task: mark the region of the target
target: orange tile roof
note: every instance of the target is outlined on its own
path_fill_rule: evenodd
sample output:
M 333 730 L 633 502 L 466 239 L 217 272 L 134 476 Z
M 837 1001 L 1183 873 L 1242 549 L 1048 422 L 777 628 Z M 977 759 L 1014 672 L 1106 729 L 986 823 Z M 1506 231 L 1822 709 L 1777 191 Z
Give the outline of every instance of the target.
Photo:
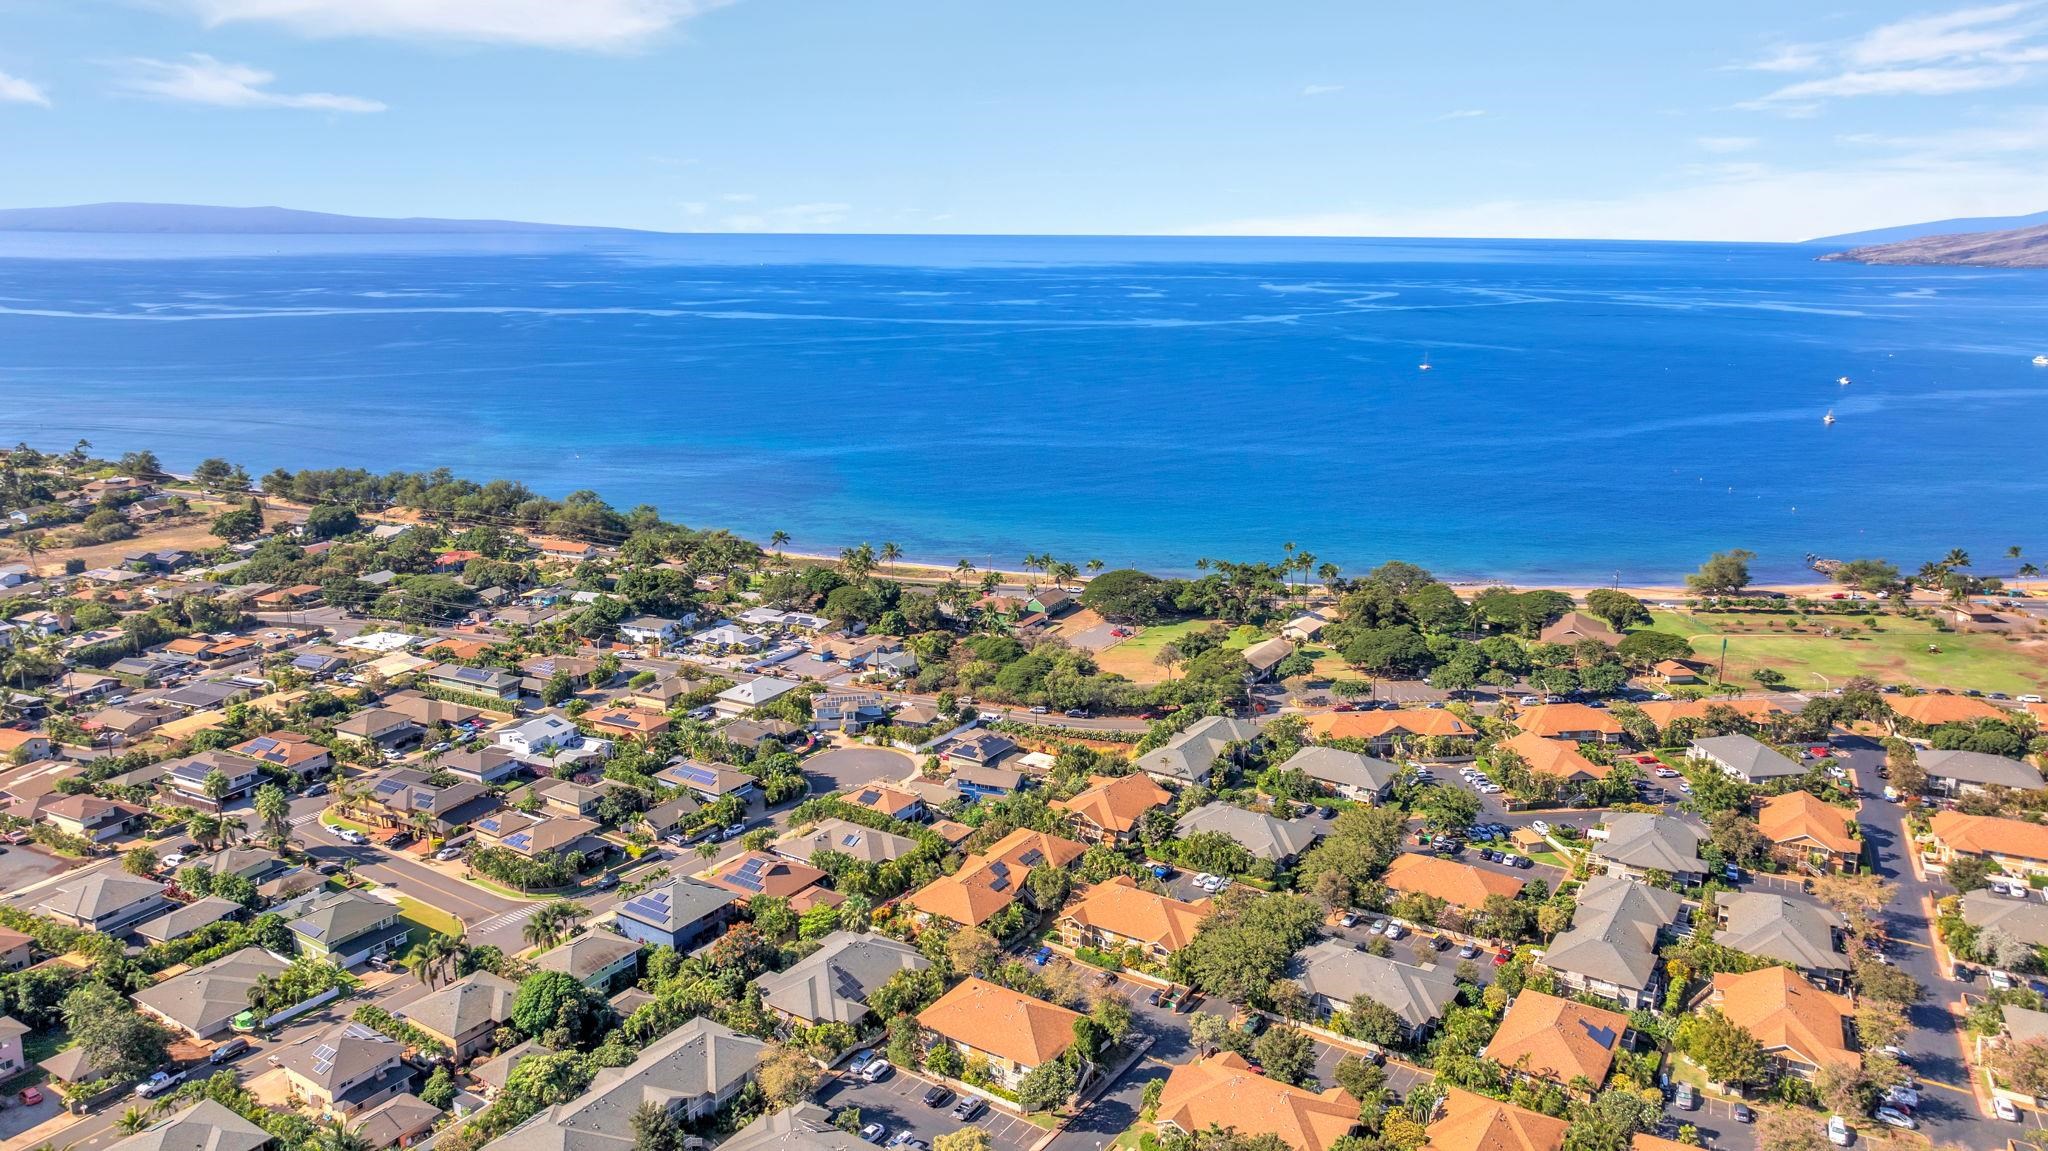
M 894 817 L 899 812 L 915 807 L 918 802 L 918 797 L 908 792 L 886 784 L 876 784 L 846 791 L 839 796 L 840 802 Z
M 0 728 L 0 754 L 10 754 L 32 741 L 48 738 L 41 733 L 21 731 L 13 728 Z
M 1685 718 L 1697 719 L 1702 717 L 1710 707 L 1724 707 L 1755 720 L 1786 712 L 1785 708 L 1768 699 L 1729 699 L 1707 698 L 1703 699 L 1643 702 L 1637 705 L 1640 711 L 1660 729 L 1669 725 L 1674 719 Z
M 1639 1132 L 1631 1137 L 1631 1151 L 1699 1151 L 1696 1147 L 1673 1140 Z
M 454 638 L 442 637 L 437 639 L 422 650 L 429 652 L 447 651 L 451 659 L 462 660 L 478 658 L 488 652 L 493 646 L 491 642 L 469 638 Z
M 1551 738 L 1559 737 L 1565 733 L 1590 731 L 1616 735 L 1623 734 L 1624 727 L 1609 711 L 1579 703 L 1566 703 L 1533 707 L 1512 721 L 1525 733 Z
M 2026 703 L 2022 705 L 2023 710 L 2037 719 L 2041 726 L 2048 727 L 2048 703 Z
M 1580 776 L 1595 779 L 1605 779 L 1613 767 L 1592 761 L 1583 754 L 1575 743 L 1525 732 L 1501 742 L 1499 746 L 1515 752 L 1527 762 L 1532 772 L 1568 780 Z
M 1965 696 L 1930 693 L 1920 695 L 1891 697 L 1890 704 L 1896 714 L 1911 721 L 1932 726 L 1950 723 L 1965 723 L 1981 719 L 2012 720 L 2015 713 L 1981 699 Z
M 330 754 L 329 748 L 300 733 L 279 730 L 233 746 L 230 750 L 282 766 L 294 767 Z M 269 741 L 260 751 L 250 746 L 259 740 Z
M 1427 1127 L 1427 1151 L 1561 1151 L 1567 1121 L 1449 1086 L 1442 1102 L 1439 1117 Z
M 2048 861 L 2048 826 L 2014 819 L 1969 815 L 1960 812 L 1944 810 L 1936 813 L 1931 820 L 1931 828 L 1935 839 L 1951 850 L 1969 854 L 1990 854 L 2030 860 Z
M 1122 833 L 1134 829 L 1145 812 L 1172 801 L 1173 793 L 1142 772 L 1118 777 L 1093 776 L 1088 788 L 1069 799 L 1053 801 L 1049 806 L 1057 810 L 1067 811 L 1109 832 Z
M 966 926 L 977 926 L 1016 900 L 1032 868 L 1048 862 L 1064 868 L 1086 852 L 1082 844 L 1029 829 L 1017 829 L 989 848 L 985 853 L 968 857 L 955 874 L 941 877 L 910 895 L 907 902 L 916 910 Z
M 1854 855 L 1860 852 L 1860 842 L 1847 832 L 1847 823 L 1855 818 L 1856 812 L 1833 806 L 1808 792 L 1792 791 L 1765 800 L 1759 809 L 1757 821 L 1764 835 L 1779 844 L 1796 844 L 1803 841 L 1836 854 Z
M 1816 988 L 1791 969 L 1773 966 L 1746 974 L 1718 974 L 1713 977 L 1711 1002 L 1730 1021 L 1750 1032 L 1767 1052 L 1788 1051 L 1815 1068 L 1826 1062 L 1860 1063 L 1861 1056 L 1847 1049 L 1844 1024 L 1854 1011 L 1849 999 Z
M 1160 945 L 1172 952 L 1189 943 L 1201 923 L 1214 911 L 1210 901 L 1186 902 L 1141 889 L 1128 876 L 1119 876 L 1089 887 L 1067 904 L 1060 918 L 1088 927 L 1093 927 L 1122 937 Z
M 919 1026 L 977 1051 L 1001 1057 L 1031 1069 L 1057 1058 L 1073 1041 L 1073 1021 L 1084 1017 L 1072 1010 L 1025 995 L 976 977 L 969 977 L 917 1015 Z
M 733 857 L 703 875 L 706 880 L 746 898 L 761 895 L 794 899 L 821 885 L 829 877 L 825 871 L 763 852 L 749 851 Z M 751 879 L 742 876 L 742 870 L 752 866 Z
M 1481 907 L 1488 896 L 1498 894 L 1513 898 L 1525 886 L 1520 879 L 1470 865 L 1415 853 L 1404 853 L 1396 856 L 1383 880 L 1393 890 L 1434 895 L 1462 908 L 1475 909 Z
M 1226 1052 L 1172 1068 L 1163 1088 L 1155 1118 L 1191 1134 L 1215 1127 L 1234 1129 L 1244 1137 L 1274 1135 L 1295 1151 L 1324 1151 L 1357 1127 L 1361 1106 L 1335 1086 L 1319 1094 L 1285 1084 L 1252 1071 L 1248 1062 L 1236 1053 Z
M 1309 718 L 1308 727 L 1321 736 L 1345 739 L 1374 739 L 1400 734 L 1422 737 L 1471 737 L 1477 733 L 1455 714 L 1443 709 L 1403 709 L 1381 711 L 1319 714 Z
M 1487 1061 L 1565 1083 L 1582 1076 L 1597 1087 L 1605 1081 L 1614 1052 L 1628 1026 L 1628 1018 L 1620 1013 L 1525 989 L 1518 995 L 1504 1017 L 1486 1050 Z

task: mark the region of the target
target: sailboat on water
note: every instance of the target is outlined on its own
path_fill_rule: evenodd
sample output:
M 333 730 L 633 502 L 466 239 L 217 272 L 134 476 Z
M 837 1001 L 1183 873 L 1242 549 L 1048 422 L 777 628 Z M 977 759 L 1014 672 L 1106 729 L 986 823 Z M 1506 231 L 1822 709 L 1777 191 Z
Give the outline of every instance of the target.
M 1851 378 L 1845 375 L 1838 378 L 1837 383 L 1842 386 L 1848 386 L 1851 382 Z
M 2032 361 L 2033 365 L 2038 366 L 2048 367 L 2048 354 L 2044 354 L 2035 356 Z
M 1418 366 L 1418 370 L 1427 372 L 1432 369 L 1429 353 L 1425 352 L 1421 362 Z
M 1836 423 L 1836 417 L 1831 408 L 1824 416 L 1823 421 L 1824 425 L 1831 426 Z

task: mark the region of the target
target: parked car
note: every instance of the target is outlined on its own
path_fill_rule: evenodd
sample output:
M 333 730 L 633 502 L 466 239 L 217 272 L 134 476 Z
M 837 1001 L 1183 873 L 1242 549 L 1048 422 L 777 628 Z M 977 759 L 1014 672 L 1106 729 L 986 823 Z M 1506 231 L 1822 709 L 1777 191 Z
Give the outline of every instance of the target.
M 1691 1085 L 1687 1083 L 1681 1083 L 1677 1086 L 1674 1098 L 1675 1105 L 1681 1110 L 1688 1111 L 1696 1109 L 1698 1103 L 1698 1099 Z
M 891 1070 L 891 1065 L 886 1058 L 876 1058 L 869 1061 L 859 1074 L 863 1081 L 870 1084 L 877 1083 L 888 1077 Z
M 25 1106 L 35 1106 L 41 1104 L 44 1100 L 44 1095 L 37 1087 L 31 1086 L 21 1090 L 18 1095 L 20 1102 Z
M 859 1137 L 864 1141 L 879 1145 L 884 1143 L 888 1134 L 888 1129 L 881 1123 L 868 1123 L 859 1130 Z
M 1548 835 L 1551 831 L 1550 825 L 1545 821 L 1539 819 L 1534 821 L 1530 825 L 1531 829 L 1540 835 Z
M 219 1065 L 251 1050 L 253 1045 L 246 1037 L 235 1036 L 221 1043 L 207 1056 L 210 1064 Z
M 1461 959 L 1469 959 L 1476 958 L 1480 950 L 1476 943 L 1468 943 L 1459 949 L 1458 953 Z
M 1891 1127 L 1909 1130 L 1916 1130 L 1919 1124 L 1913 1117 L 1894 1107 L 1880 1105 L 1874 1113 L 1874 1117 L 1879 1121 Z
M 172 871 L 184 864 L 186 860 L 185 854 L 175 852 L 163 857 L 159 862 L 159 866 L 166 871 Z
M 1991 986 L 1996 990 L 2004 991 L 2013 989 L 2014 983 L 2010 975 L 2004 971 L 1995 969 L 1990 971 L 1988 976 Z
M 1826 1126 L 1828 1140 L 1832 1145 L 1843 1147 L 1849 1146 L 1853 1139 L 1854 1132 L 1839 1115 L 1831 1116 Z
M 923 1103 L 928 1107 L 937 1108 L 945 1105 L 953 1096 L 953 1091 L 941 1085 L 933 1085 L 924 1092 L 922 1096 Z
M 1530 869 L 1534 867 L 1533 860 L 1526 856 L 1516 856 L 1513 860 L 1514 866 L 1519 869 Z
M 951 1117 L 954 1121 L 963 1123 L 971 1121 L 985 1111 L 987 1106 L 983 1100 L 974 1096 L 962 1096 L 951 1110 Z
M 153 1098 L 174 1088 L 186 1079 L 184 1072 L 172 1073 L 157 1071 L 135 1088 L 134 1094 L 141 1098 Z
M 439 861 L 450 861 L 460 858 L 463 853 L 463 849 L 459 847 L 444 847 L 435 853 L 434 858 Z M 679 839 L 679 837 L 670 837 L 672 838 Z
M 1384 917 L 1379 917 L 1374 920 L 1369 929 L 1369 933 L 1375 935 L 1380 935 L 1386 932 L 1390 921 Z
M 1732 1114 L 1736 1121 L 1747 1124 L 1753 1122 L 1755 1113 L 1744 1103 L 1735 1103 L 1732 1108 Z
M 2019 1122 L 2021 1118 L 2020 1112 L 2011 1101 L 2002 1097 L 1995 1097 L 1993 1101 L 1994 1112 L 1999 1119 L 2010 1122 Z
M 1910 1112 L 1919 1107 L 1921 1101 L 1917 1091 L 1910 1086 L 1898 1085 L 1888 1089 L 1882 1099 L 1885 1103 Z
M 609 891 L 619 886 L 621 880 L 617 874 L 608 872 L 597 879 L 594 886 L 597 891 Z

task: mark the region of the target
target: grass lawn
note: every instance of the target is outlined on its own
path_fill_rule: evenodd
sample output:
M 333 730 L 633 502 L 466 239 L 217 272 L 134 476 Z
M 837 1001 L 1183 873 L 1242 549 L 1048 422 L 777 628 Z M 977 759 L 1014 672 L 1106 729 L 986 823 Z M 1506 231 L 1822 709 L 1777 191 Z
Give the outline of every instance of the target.
M 402 919 L 428 931 L 454 936 L 463 933 L 464 926 L 458 917 L 409 896 L 400 895 L 398 901 Z
M 1844 630 L 1830 637 L 1813 630 L 1797 635 L 1782 627 L 1775 635 L 1767 624 L 1774 619 L 1787 623 L 1800 617 L 1654 612 L 1653 629 L 1686 637 L 1702 661 L 1718 661 L 1724 636 L 1728 644 L 1727 670 L 1729 681 L 1747 686 L 1757 668 L 1771 668 L 1785 676 L 1789 688 L 1815 690 L 1860 674 L 1881 682 L 2024 693 L 2048 686 L 2048 640 L 2013 641 L 1996 634 L 1940 633 L 1929 622 L 1881 616 L 1879 632 L 1867 632 L 1856 619 L 1826 616 L 1826 623 Z M 1810 617 L 1816 627 L 1823 617 Z
M 1166 679 L 1166 671 L 1154 662 L 1160 649 L 1170 643 L 1177 643 L 1189 635 L 1221 622 L 1213 619 L 1197 619 L 1177 623 L 1145 627 L 1136 635 L 1096 654 L 1097 665 L 1102 672 L 1122 674 L 1138 682 L 1155 683 Z M 1243 649 L 1263 637 L 1259 630 L 1249 626 L 1238 626 L 1224 643 L 1225 649 Z

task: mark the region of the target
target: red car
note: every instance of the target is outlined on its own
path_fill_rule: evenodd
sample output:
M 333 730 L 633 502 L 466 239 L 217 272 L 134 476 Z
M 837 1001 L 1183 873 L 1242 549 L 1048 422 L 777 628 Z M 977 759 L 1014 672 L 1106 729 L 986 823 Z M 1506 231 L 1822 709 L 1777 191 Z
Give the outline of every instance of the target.
M 1354 704 L 1346 702 L 1337 704 L 1333 707 L 1333 711 L 1338 712 L 1353 712 L 1357 709 Z
M 34 1106 L 43 1102 L 44 1096 L 37 1087 L 32 1086 L 22 1089 L 19 1093 L 19 1099 L 24 1106 Z
M 1501 950 L 1494 955 L 1493 960 L 1493 966 L 1505 966 L 1510 961 L 1510 953 L 1506 950 Z

